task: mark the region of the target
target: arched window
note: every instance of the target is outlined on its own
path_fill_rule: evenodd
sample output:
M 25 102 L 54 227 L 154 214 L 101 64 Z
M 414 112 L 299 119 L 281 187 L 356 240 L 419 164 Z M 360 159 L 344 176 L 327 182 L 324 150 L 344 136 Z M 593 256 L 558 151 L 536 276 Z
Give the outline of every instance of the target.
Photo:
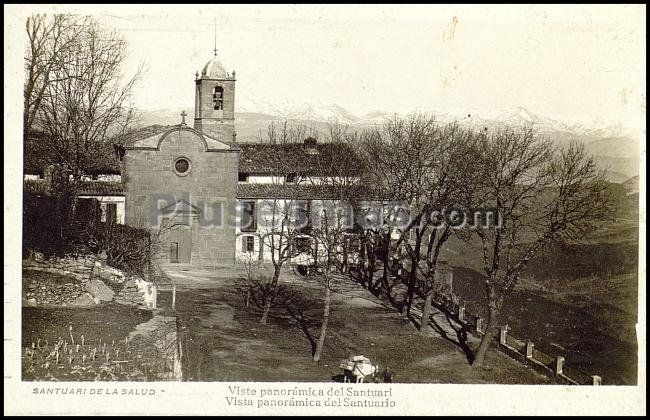
M 219 86 L 215 86 L 214 88 L 213 95 L 213 104 L 214 110 L 222 110 L 223 108 L 223 87 Z

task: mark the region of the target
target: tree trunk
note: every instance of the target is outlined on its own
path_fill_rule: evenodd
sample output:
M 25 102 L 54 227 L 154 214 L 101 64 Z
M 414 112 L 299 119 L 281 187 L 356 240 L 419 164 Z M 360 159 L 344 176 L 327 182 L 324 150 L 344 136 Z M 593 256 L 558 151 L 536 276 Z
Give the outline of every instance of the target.
M 381 243 L 382 249 L 381 253 L 382 257 L 383 272 L 380 285 L 380 295 L 383 299 L 389 296 L 389 290 L 390 262 L 389 264 L 390 258 L 389 254 L 390 252 L 390 244 L 389 239 L 383 238 Z
M 406 308 L 405 313 L 406 317 L 410 316 L 414 293 L 415 292 L 414 287 L 416 271 L 414 268 L 414 264 L 412 260 L 411 265 L 411 270 L 410 268 L 407 284 Z
M 368 259 L 367 263 L 367 267 L 363 268 L 365 269 L 365 278 L 367 282 L 367 289 L 372 292 L 372 290 L 373 292 L 375 287 L 374 282 L 374 274 L 375 264 L 374 260 L 370 259 Z
M 313 358 L 314 361 L 319 361 L 321 356 L 324 344 L 329 317 L 330 313 L 331 301 L 331 291 L 329 285 L 326 285 L 324 306 L 322 323 L 321 326 L 320 335 L 318 340 Z
M 496 328 L 498 320 L 498 311 L 495 304 L 492 302 L 490 302 L 486 331 L 482 338 L 478 348 L 475 355 L 472 365 L 479 367 L 483 366 L 487 352 L 491 344 L 493 338 L 496 332 Z
M 426 332 L 431 331 L 430 321 L 430 317 L 432 312 L 432 300 L 434 292 L 433 290 L 429 290 L 425 296 L 425 300 L 422 312 L 422 316 L 420 322 L 420 332 Z
M 262 316 L 259 323 L 266 325 L 271 306 L 275 296 L 277 284 L 280 274 L 281 268 L 280 264 L 275 266 L 274 274 L 269 292 L 269 295 L 266 300 Z
M 416 241 L 411 258 L 411 268 L 409 272 L 408 282 L 407 297 L 407 307 L 406 314 L 408 318 L 411 314 L 414 296 L 416 291 L 417 271 L 419 267 L 419 263 L 421 258 L 420 251 L 421 253 L 421 240 L 422 236 L 419 229 L 416 229 Z
M 271 305 L 271 301 L 270 296 L 269 298 L 265 304 L 262 316 L 260 320 L 260 323 L 266 325 L 267 323 L 268 317 L 270 310 Z

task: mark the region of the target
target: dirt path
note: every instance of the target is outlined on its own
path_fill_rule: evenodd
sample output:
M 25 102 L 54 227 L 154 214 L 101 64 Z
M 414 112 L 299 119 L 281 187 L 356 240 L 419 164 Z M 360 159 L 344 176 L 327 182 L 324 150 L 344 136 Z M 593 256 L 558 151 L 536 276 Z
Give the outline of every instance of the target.
M 234 268 L 206 270 L 187 267 L 170 266 L 162 268 L 177 285 L 176 309 L 182 338 L 184 379 L 192 381 L 288 381 L 329 382 L 340 376 L 339 361 L 352 355 L 365 355 L 382 369 L 388 364 L 395 373 L 397 382 L 431 383 L 547 383 L 548 379 L 529 370 L 496 351 L 491 352 L 489 359 L 490 369 L 473 369 L 467 361 L 466 355 L 452 339 L 441 337 L 439 333 L 419 334 L 408 320 L 357 284 L 347 283 L 333 295 L 333 308 L 321 362 L 313 362 L 311 358 L 314 339 L 318 336 L 322 306 L 319 285 L 307 282 L 288 273 L 281 277 L 281 284 L 302 296 L 292 308 L 274 308 L 267 325 L 262 325 L 258 322 L 260 314 L 256 308 L 245 308 L 242 297 L 235 288 L 235 280 L 242 275 Z

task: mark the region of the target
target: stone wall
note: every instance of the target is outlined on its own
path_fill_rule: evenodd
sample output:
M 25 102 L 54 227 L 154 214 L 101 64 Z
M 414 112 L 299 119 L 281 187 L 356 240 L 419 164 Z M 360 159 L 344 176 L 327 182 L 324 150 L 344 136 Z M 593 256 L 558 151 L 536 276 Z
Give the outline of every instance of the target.
M 124 171 L 126 203 L 126 223 L 135 226 L 145 224 L 152 225 L 152 221 L 162 222 L 162 215 L 156 220 L 156 209 L 173 206 L 183 200 L 191 205 L 191 211 L 199 213 L 183 221 L 189 224 L 191 229 L 191 251 L 190 264 L 195 265 L 233 264 L 235 257 L 235 239 L 234 214 L 227 209 L 235 203 L 238 174 L 238 152 L 230 150 L 206 151 L 206 144 L 201 136 L 193 130 L 180 128 L 164 137 L 158 148 L 128 149 L 124 159 Z M 191 165 L 188 173 L 180 175 L 174 170 L 174 163 L 180 156 L 188 159 Z M 212 203 L 221 203 L 221 218 L 214 223 L 200 223 L 199 218 L 212 220 Z M 169 260 L 170 240 L 164 239 L 161 245 L 161 261 Z
M 25 305 L 44 305 L 87 306 L 114 301 L 121 304 L 150 308 L 155 307 L 155 285 L 135 276 L 130 276 L 119 270 L 107 265 L 97 258 L 89 256 L 74 258 L 56 258 L 46 259 L 41 255 L 37 253 L 23 260 L 24 298 Z M 39 276 L 35 274 L 25 275 L 29 271 L 50 274 Z
M 136 330 L 129 334 L 129 341 L 135 346 L 139 346 L 142 358 L 145 359 L 149 367 L 151 373 L 155 377 L 148 380 L 162 380 L 182 381 L 181 356 L 177 335 L 176 316 L 155 315 L 152 319 L 145 323 L 137 325 Z
M 115 303 L 126 304 L 135 304 L 139 306 L 145 306 L 151 308 L 155 308 L 156 304 L 156 297 L 157 289 L 155 285 L 142 279 L 136 277 L 132 277 L 127 279 L 122 288 L 115 298 Z

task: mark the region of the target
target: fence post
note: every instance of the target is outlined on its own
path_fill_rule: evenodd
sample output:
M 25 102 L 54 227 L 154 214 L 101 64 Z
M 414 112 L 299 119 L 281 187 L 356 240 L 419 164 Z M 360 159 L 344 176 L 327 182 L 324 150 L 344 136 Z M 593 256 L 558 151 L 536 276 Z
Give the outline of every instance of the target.
M 458 317 L 459 321 L 464 321 L 465 315 L 465 310 L 464 306 L 460 306 L 458 310 Z
M 172 291 L 172 309 L 175 309 L 176 297 L 176 287 L 174 283 Z
M 482 320 L 481 318 L 477 318 L 476 321 L 476 331 L 479 333 L 483 333 L 482 326 Z
M 596 375 L 592 375 L 593 384 L 594 386 L 598 386 L 602 384 L 602 378 L 600 376 Z
M 559 375 L 563 374 L 563 366 L 565 359 L 563 356 L 556 356 L 555 367 L 555 374 L 557 375 Z
M 507 324 L 506 324 L 500 327 L 500 329 L 499 344 L 504 345 L 505 347 L 506 343 L 507 332 L 509 328 Z
M 153 291 L 152 289 L 153 296 L 152 303 L 153 309 L 156 309 L 157 307 L 157 287 L 155 284 L 153 285 L 152 286 Z
M 525 351 L 526 359 L 532 359 L 533 357 L 534 343 L 530 341 L 527 341 Z

